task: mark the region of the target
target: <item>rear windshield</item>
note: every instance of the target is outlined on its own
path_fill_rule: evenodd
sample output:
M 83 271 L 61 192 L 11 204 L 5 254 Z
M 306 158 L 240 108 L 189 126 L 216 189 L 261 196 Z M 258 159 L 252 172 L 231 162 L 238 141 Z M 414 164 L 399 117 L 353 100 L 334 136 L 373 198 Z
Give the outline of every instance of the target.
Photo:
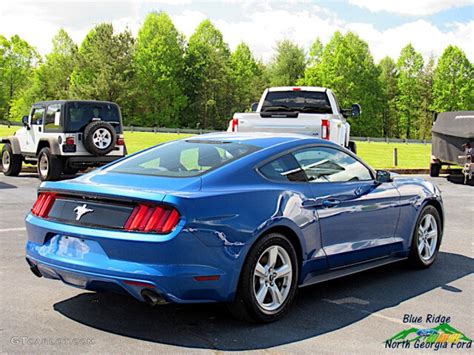
M 332 114 L 332 109 L 329 102 L 327 94 L 325 92 L 305 91 L 275 91 L 273 92 L 268 92 L 262 107 L 261 111 L 268 112 L 272 111 L 277 112 L 297 111 L 307 113 Z
M 66 130 L 70 132 L 75 132 L 82 131 L 88 123 L 94 120 L 100 120 L 108 122 L 113 125 L 118 133 L 120 133 L 120 113 L 117 105 L 106 103 L 75 102 L 74 102 L 67 103 L 65 126 Z
M 138 154 L 110 167 L 108 171 L 118 173 L 146 175 L 168 177 L 188 177 L 197 176 L 231 162 L 259 149 L 258 147 L 232 142 L 196 140 L 181 140 L 163 144 L 151 149 Z

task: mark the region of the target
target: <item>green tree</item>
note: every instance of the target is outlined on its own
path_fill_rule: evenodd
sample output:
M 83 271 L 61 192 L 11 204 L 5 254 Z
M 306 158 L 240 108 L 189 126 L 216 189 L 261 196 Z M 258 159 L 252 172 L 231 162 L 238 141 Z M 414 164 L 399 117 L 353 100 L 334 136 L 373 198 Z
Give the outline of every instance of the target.
M 299 85 L 317 86 L 321 86 L 321 76 L 319 72 L 321 67 L 320 66 L 324 50 L 324 46 L 318 37 L 313 43 L 309 52 L 309 60 L 304 72 L 304 77 L 300 79 L 297 83 Z
M 289 40 L 284 40 L 277 43 L 276 53 L 272 59 L 268 67 L 271 86 L 291 86 L 296 85 L 299 79 L 303 77 L 306 65 L 306 58 L 304 50 L 297 45 Z
M 129 30 L 123 32 L 118 34 L 114 34 L 112 25 L 105 23 L 97 26 L 89 32 L 80 47 L 77 57 L 77 63 L 71 77 L 71 97 L 78 99 L 92 99 L 113 101 L 118 103 L 121 107 L 125 118 L 128 119 L 132 113 L 133 95 L 132 85 L 133 73 L 133 60 L 134 40 Z
M 433 122 L 433 113 L 432 109 L 433 103 L 433 84 L 434 80 L 435 58 L 431 56 L 425 66 L 422 72 L 421 79 L 421 114 L 419 124 L 417 137 L 422 139 L 431 138 L 431 130 Z
M 464 52 L 458 47 L 450 45 L 444 51 L 435 70 L 433 86 L 433 110 L 440 112 L 446 111 L 467 110 L 474 110 L 474 66 L 467 58 Z
M 15 117 L 20 117 L 28 113 L 33 103 L 37 101 L 46 100 L 67 99 L 69 95 L 70 77 L 74 68 L 77 51 L 77 47 L 67 33 L 62 28 L 53 39 L 53 49 L 51 53 L 46 56 L 46 60 L 34 71 L 32 79 L 29 86 L 23 91 L 21 96 L 12 101 L 11 115 Z
M 362 107 L 363 114 L 358 119 L 351 119 L 351 135 L 378 136 L 382 135 L 381 94 L 381 88 L 379 80 L 379 72 L 374 62 L 367 43 L 351 32 L 344 35 L 337 31 L 324 49 L 319 69 L 320 86 L 329 87 L 335 92 L 342 106 L 348 108 L 353 103 L 359 103 Z
M 158 13 L 154 12 L 148 15 L 138 34 L 137 45 L 135 53 L 135 64 L 137 84 L 137 95 L 139 103 L 139 109 L 144 124 L 171 127 L 178 126 L 181 113 L 186 104 L 186 97 L 184 93 L 184 38 L 175 28 L 169 15 L 163 12 Z
M 388 56 L 381 60 L 378 66 L 380 73 L 379 80 L 381 84 L 382 115 L 383 137 L 399 137 L 398 117 L 396 105 L 396 101 L 398 93 L 398 70 L 395 62 Z
M 257 62 L 254 58 L 250 49 L 245 43 L 240 43 L 232 54 L 231 57 L 231 72 L 234 85 L 235 99 L 234 111 L 243 111 L 248 110 L 252 103 L 258 100 L 266 86 L 264 75 L 264 68 L 262 63 Z
M 185 56 L 187 93 L 190 103 L 188 107 L 189 112 L 181 124 L 188 127 L 215 128 L 221 129 L 225 128 L 232 112 L 233 102 L 233 84 L 231 76 L 230 59 L 230 51 L 220 31 L 214 26 L 210 20 L 203 20 L 190 38 Z
M 22 116 L 17 116 L 17 112 L 10 112 L 11 106 L 14 100 L 21 98 L 24 92 L 31 84 L 31 80 L 34 69 L 41 59 L 41 58 L 35 49 L 17 35 L 12 36 L 9 40 L 0 34 L 0 118 L 5 118 L 9 117 L 14 120 L 19 120 Z
M 46 56 L 46 61 L 37 69 L 37 78 L 34 79 L 39 81 L 41 93 L 44 99 L 64 99 L 69 97 L 70 84 L 71 76 L 75 66 L 77 53 L 78 49 L 76 45 L 68 34 L 63 28 L 58 33 L 53 39 L 53 49 L 51 53 Z
M 420 124 L 420 118 L 422 115 L 422 85 L 423 63 L 423 59 L 421 54 L 415 51 L 412 45 L 410 43 L 402 49 L 397 65 L 399 71 L 398 84 L 399 95 L 397 102 L 397 106 L 400 119 L 401 136 L 407 138 L 412 138 L 417 136 L 417 131 Z

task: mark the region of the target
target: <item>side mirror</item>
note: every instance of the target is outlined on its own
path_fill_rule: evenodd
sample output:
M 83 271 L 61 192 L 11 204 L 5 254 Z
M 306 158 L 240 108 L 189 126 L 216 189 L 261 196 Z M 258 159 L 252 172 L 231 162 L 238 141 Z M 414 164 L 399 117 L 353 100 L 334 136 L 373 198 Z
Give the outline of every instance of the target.
M 357 103 L 352 105 L 352 109 L 351 114 L 353 118 L 356 118 L 360 116 L 362 112 L 361 106 Z
M 392 178 L 390 172 L 382 170 L 377 170 L 376 173 L 376 181 L 379 183 L 383 183 L 392 182 Z
M 28 127 L 29 127 L 29 116 L 23 116 L 22 118 L 22 122 L 23 126 Z
M 251 109 L 252 112 L 256 112 L 256 111 L 258 107 L 259 102 L 258 104 L 258 102 L 254 102 L 253 104 L 252 102 Z

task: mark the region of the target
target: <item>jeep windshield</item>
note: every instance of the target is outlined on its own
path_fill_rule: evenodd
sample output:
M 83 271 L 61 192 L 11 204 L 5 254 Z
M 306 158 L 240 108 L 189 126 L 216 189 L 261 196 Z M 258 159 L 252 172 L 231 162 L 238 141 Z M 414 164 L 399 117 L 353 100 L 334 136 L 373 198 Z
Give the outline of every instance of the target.
M 118 106 L 112 103 L 98 102 L 67 102 L 65 110 L 66 115 L 64 127 L 66 132 L 79 132 L 84 130 L 84 129 L 91 121 L 98 120 L 104 121 L 110 123 L 115 129 L 117 133 L 122 133 L 120 113 Z
M 288 112 L 297 111 L 302 113 L 333 114 L 332 109 L 327 94 L 324 92 L 310 91 L 269 91 L 267 95 L 261 109 L 262 112 Z

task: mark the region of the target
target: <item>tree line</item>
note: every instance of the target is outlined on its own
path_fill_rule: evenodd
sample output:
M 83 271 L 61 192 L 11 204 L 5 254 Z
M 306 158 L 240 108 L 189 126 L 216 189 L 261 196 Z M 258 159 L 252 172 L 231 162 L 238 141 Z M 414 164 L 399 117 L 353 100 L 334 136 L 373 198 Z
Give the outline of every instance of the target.
M 377 65 L 371 55 L 368 44 L 355 34 L 336 32 L 326 46 L 317 38 L 308 51 L 287 39 L 280 41 L 270 62 L 266 64 L 255 58 L 247 44 L 242 43 L 232 52 L 222 34 L 209 20 L 203 20 L 188 40 L 177 30 L 168 14 L 164 12 L 148 14 L 135 39 L 129 29 L 117 34 L 110 23 L 99 24 L 88 33 L 79 47 L 62 28 L 53 39 L 53 50 L 42 59 L 35 48 L 16 35 L 8 39 L 0 35 L 0 117 L 16 121 L 29 112 L 31 104 L 37 101 L 57 99 L 91 99 L 115 101 L 121 106 L 125 123 L 130 125 L 224 129 L 235 111 L 248 111 L 252 103 L 257 101 L 265 88 L 271 86 L 302 85 L 330 87 L 335 93 L 344 108 L 358 101 L 364 111 L 360 118 L 351 119 L 351 133 L 356 136 L 377 136 L 411 138 L 425 138 L 430 137 L 434 111 L 474 110 L 474 67 L 460 48 L 449 45 L 439 59 L 432 57 L 426 62 L 410 43 L 403 48 L 397 60 L 385 56 Z

